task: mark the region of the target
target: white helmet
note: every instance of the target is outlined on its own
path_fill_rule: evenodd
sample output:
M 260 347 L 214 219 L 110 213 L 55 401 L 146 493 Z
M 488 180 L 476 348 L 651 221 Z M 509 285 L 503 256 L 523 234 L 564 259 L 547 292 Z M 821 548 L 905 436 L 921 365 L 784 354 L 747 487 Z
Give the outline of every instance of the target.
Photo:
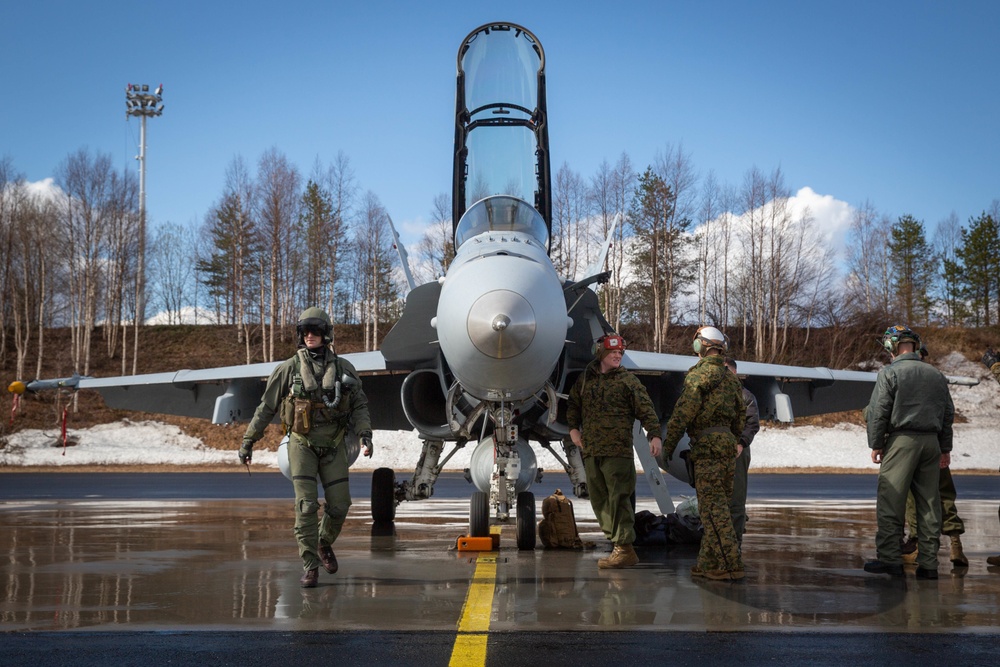
M 700 357 L 711 349 L 717 349 L 724 353 L 728 352 L 729 338 L 718 329 L 711 326 L 706 326 L 698 329 L 693 342 L 693 349 Z

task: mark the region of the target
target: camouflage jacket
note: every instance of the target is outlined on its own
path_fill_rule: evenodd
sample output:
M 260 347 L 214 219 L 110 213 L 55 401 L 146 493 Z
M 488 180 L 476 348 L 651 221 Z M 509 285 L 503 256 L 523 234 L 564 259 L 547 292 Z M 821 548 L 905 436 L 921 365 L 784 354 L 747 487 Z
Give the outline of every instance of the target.
M 990 369 L 996 380 L 1000 383 L 1000 362 L 992 365 Z
M 313 411 L 313 421 L 319 427 L 315 434 L 321 438 L 311 444 L 317 446 L 338 446 L 343 440 L 348 422 L 352 423 L 355 434 L 371 433 L 371 423 L 367 398 L 363 391 L 361 382 L 353 365 L 346 360 L 338 357 L 331 349 L 326 349 L 323 360 L 324 371 L 332 364 L 337 364 L 337 375 L 347 374 L 353 382 L 343 386 L 341 400 L 336 409 L 318 408 Z M 301 372 L 297 354 L 278 365 L 267 380 L 262 400 L 248 426 L 245 436 L 255 441 L 261 438 L 267 426 L 279 411 L 283 402 L 288 398 L 294 385 L 301 391 L 301 379 L 296 386 L 296 378 Z M 322 389 L 318 389 L 310 395 L 302 395 L 320 403 Z
M 633 457 L 632 434 L 634 421 L 638 418 L 649 439 L 660 434 L 659 422 L 652 402 L 645 388 L 634 374 L 620 367 L 603 374 L 599 370 L 599 363 L 595 361 L 589 364 L 570 391 L 567 410 L 567 423 L 570 429 L 580 429 L 584 447 L 583 456 Z
M 702 430 L 717 427 L 728 428 L 735 440 L 742 435 L 748 408 L 744 401 L 743 388 L 739 379 L 724 366 L 724 358 L 720 355 L 710 355 L 699 360 L 690 370 L 685 378 L 682 392 L 675 405 L 667 426 L 666 436 L 663 443 L 664 456 L 671 457 L 685 430 L 694 441 Z M 735 441 L 733 454 L 735 458 Z
M 947 381 L 943 374 L 931 365 L 923 362 L 918 353 L 912 352 L 897 356 L 891 364 L 879 371 L 869 404 L 866 409 L 868 444 L 871 449 L 882 449 L 887 436 L 900 431 L 915 433 L 933 433 L 937 435 L 941 453 L 952 451 L 953 435 L 954 406 Z

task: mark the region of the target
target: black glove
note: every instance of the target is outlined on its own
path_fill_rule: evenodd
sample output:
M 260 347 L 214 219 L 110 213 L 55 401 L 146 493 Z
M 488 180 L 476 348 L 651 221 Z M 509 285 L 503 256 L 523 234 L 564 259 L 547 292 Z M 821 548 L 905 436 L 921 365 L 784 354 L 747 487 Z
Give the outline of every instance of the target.
M 240 448 L 238 454 L 241 464 L 248 465 L 251 463 L 252 459 L 253 448 L 255 441 L 248 437 L 244 437 Z
M 371 432 L 365 432 L 360 435 L 360 442 L 365 457 L 371 458 L 373 454 L 374 448 L 372 441 L 372 436 Z
M 991 348 L 988 348 L 986 352 L 982 358 L 982 363 L 990 370 L 994 364 L 1000 362 L 1000 353 L 998 353 Z

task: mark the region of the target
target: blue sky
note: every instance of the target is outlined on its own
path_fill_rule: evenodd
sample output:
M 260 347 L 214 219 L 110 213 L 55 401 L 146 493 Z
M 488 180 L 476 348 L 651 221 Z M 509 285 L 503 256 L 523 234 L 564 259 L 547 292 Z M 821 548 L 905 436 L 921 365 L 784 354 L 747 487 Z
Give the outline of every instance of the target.
M 805 188 L 852 206 L 868 200 L 893 217 L 909 212 L 929 227 L 954 212 L 964 224 L 1000 197 L 1000 88 L 996 83 L 1000 54 L 995 38 L 1000 16 L 998 2 L 585 2 L 357 2 L 93 2 L 3 0 L 0 9 L 0 150 L 30 182 L 51 177 L 68 154 L 84 147 L 111 155 L 120 168 L 137 169 L 139 122 L 125 116 L 125 87 L 128 82 L 164 85 L 165 113 L 148 124 L 147 205 L 152 222 L 198 223 L 222 191 L 226 167 L 239 154 L 254 168 L 262 152 L 277 146 L 307 177 L 316 158 L 329 164 L 341 150 L 350 158 L 359 186 L 376 193 L 411 242 L 429 217 L 434 196 L 450 190 L 456 52 L 463 37 L 479 25 L 497 19 L 522 24 L 538 36 L 546 52 L 553 170 L 565 163 L 588 180 L 603 159 L 613 164 L 624 150 L 640 170 L 669 144 L 683 146 L 698 170 L 738 186 L 753 165 L 767 173 L 780 166 L 792 191 Z

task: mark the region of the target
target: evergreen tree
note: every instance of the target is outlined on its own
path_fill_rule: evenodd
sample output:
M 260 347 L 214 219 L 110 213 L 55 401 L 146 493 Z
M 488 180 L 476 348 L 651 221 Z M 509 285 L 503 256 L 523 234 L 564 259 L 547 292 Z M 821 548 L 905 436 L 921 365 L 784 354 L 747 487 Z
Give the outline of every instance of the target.
M 933 253 L 927 241 L 923 223 L 908 214 L 900 217 L 892 228 L 889 240 L 890 262 L 893 272 L 892 284 L 895 291 L 896 315 L 903 317 L 906 323 L 912 324 L 916 322 L 927 323 L 933 303 L 930 288 L 933 283 Z
M 653 324 L 653 351 L 662 352 L 665 345 L 667 329 L 674 314 L 674 304 L 677 296 L 688 291 L 685 287 L 693 282 L 693 264 L 685 250 L 692 240 L 688 232 L 690 220 L 676 216 L 676 199 L 671 187 L 649 167 L 640 178 L 631 206 L 630 221 L 636 237 L 631 258 L 637 281 L 636 288 L 630 296 L 633 309 Z
M 971 219 L 969 228 L 961 230 L 962 243 L 955 253 L 962 263 L 962 280 L 976 326 L 982 323 L 988 327 L 994 321 L 1000 321 L 1000 310 L 998 311 L 996 320 L 992 319 L 991 308 L 995 305 L 1000 309 L 1000 231 L 996 219 L 984 212 L 977 218 Z
M 300 216 L 300 224 L 306 240 L 306 278 L 305 303 L 312 304 L 322 307 L 329 313 L 336 312 L 338 269 L 338 264 L 345 242 L 345 229 L 333 205 L 331 194 L 312 180 L 308 181 L 302 199 L 302 206 Z

